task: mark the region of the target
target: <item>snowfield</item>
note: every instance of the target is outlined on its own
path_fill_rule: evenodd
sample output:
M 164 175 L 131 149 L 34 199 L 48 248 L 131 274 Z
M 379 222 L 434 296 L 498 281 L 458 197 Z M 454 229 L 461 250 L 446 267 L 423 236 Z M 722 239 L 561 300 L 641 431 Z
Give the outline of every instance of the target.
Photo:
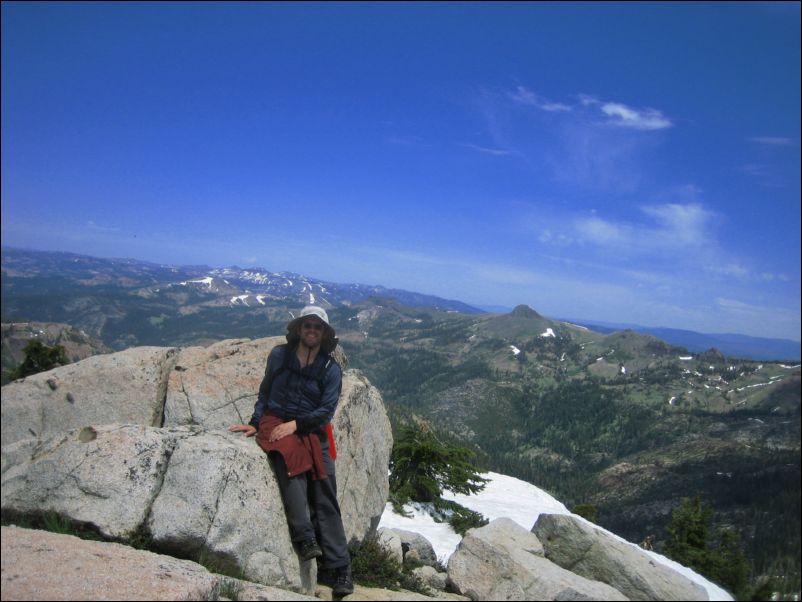
M 454 501 L 485 516 L 489 520 L 506 517 L 530 531 L 541 513 L 552 514 L 571 514 L 563 504 L 544 491 L 531 484 L 512 477 L 492 472 L 481 474 L 489 480 L 484 490 L 474 496 L 444 492 L 443 498 Z M 430 541 L 439 560 L 445 565 L 461 540 L 461 536 L 454 532 L 448 524 L 435 522 L 420 504 L 408 504 L 403 508 L 413 516 L 409 518 L 396 514 L 388 502 L 378 527 L 396 528 L 419 533 Z M 693 571 L 657 553 L 643 550 L 657 561 L 671 567 L 706 589 L 710 600 L 732 601 L 733 597 L 724 590 Z M 635 547 L 639 547 L 611 533 L 613 537 Z M 594 527 L 605 530 L 594 523 Z

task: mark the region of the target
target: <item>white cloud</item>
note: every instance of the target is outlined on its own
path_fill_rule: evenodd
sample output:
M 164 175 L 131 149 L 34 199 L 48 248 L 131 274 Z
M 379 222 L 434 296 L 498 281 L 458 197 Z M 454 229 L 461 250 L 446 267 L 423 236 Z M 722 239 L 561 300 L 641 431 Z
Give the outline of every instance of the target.
M 620 103 L 608 102 L 602 105 L 601 110 L 604 114 L 611 118 L 608 122 L 616 126 L 631 128 L 639 130 L 656 130 L 663 129 L 673 126 L 672 122 L 667 118 L 658 110 L 649 108 L 637 110 Z
M 486 130 L 491 134 L 493 142 L 489 147 L 513 152 L 531 165 L 545 166 L 556 180 L 596 190 L 632 193 L 638 189 L 649 162 L 649 156 L 661 140 L 646 133 L 671 127 L 673 122 L 659 110 L 651 108 L 638 109 L 619 102 L 612 102 L 587 94 L 574 94 L 569 103 L 552 101 L 524 85 L 518 85 L 499 93 L 485 90 L 479 100 Z M 522 108 L 527 111 L 515 111 Z
M 697 203 L 683 204 L 670 203 L 668 204 L 642 207 L 641 210 L 663 224 L 662 234 L 670 236 L 679 243 L 697 245 L 709 242 L 706 232 L 706 225 L 714 214 Z
M 634 220 L 610 220 L 594 215 L 587 217 L 580 217 L 566 220 L 568 232 L 553 231 L 561 226 L 555 223 L 543 224 L 538 236 L 540 242 L 548 244 L 569 244 L 573 242 L 594 245 L 612 251 L 664 254 L 676 254 L 685 253 L 689 247 L 700 248 L 712 248 L 717 246 L 708 231 L 708 223 L 714 214 L 697 203 L 684 204 L 668 203 L 668 204 L 644 206 L 639 209 L 654 221 L 652 225 L 640 223 Z

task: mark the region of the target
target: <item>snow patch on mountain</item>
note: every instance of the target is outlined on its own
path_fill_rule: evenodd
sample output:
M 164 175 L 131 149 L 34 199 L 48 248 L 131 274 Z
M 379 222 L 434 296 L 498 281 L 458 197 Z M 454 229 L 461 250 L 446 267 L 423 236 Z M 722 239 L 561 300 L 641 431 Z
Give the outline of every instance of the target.
M 212 277 L 207 277 L 202 279 L 196 280 L 191 280 L 186 282 L 182 282 L 181 285 L 185 285 L 189 283 L 195 283 L 204 284 L 208 286 L 210 288 L 212 287 L 213 279 Z

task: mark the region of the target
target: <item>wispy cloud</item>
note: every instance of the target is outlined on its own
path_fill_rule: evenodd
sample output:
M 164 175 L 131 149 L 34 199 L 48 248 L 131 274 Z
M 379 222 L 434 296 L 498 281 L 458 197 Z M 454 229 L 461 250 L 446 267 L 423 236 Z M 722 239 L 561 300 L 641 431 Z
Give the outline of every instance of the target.
M 505 149 L 493 148 L 486 147 L 470 143 L 462 143 L 461 146 L 483 153 L 488 154 L 495 156 L 505 156 L 516 155 L 520 154 L 517 151 Z
M 764 281 L 769 282 L 779 281 L 782 282 L 789 282 L 790 278 L 785 274 L 781 274 L 770 272 L 763 272 L 759 275 Z
M 634 108 L 619 101 L 605 101 L 593 95 L 581 93 L 577 95 L 580 107 L 593 112 L 601 112 L 606 118 L 605 122 L 615 126 L 645 131 L 666 129 L 674 126 L 673 122 L 658 109 L 650 108 Z M 545 110 L 547 106 L 554 105 L 522 86 L 518 86 L 517 91 L 508 95 L 523 104 L 533 105 Z M 573 107 L 567 105 L 558 104 L 554 106 L 563 107 L 568 111 L 572 111 Z
M 540 258 L 564 262 L 570 269 L 594 277 L 604 274 L 615 281 L 627 281 L 631 287 L 645 286 L 650 288 L 669 287 L 674 290 L 695 290 L 705 287 L 745 290 L 755 289 L 778 291 L 794 280 L 791 276 L 769 266 L 758 266 L 752 258 L 740 256 L 737 251 L 724 248 L 717 235 L 717 227 L 722 216 L 700 203 L 666 203 L 642 205 L 637 212 L 622 216 L 594 212 L 581 215 L 540 206 L 518 222 L 522 224 L 521 231 L 527 231 Z
M 760 144 L 774 146 L 793 146 L 797 143 L 793 139 L 785 137 L 779 137 L 765 136 L 763 137 L 755 137 L 749 138 L 749 141 Z
M 601 105 L 601 111 L 610 118 L 607 123 L 620 127 L 630 128 L 638 130 L 658 130 L 672 127 L 673 123 L 658 110 L 650 108 L 640 109 L 635 109 L 621 103 L 608 102 Z
M 779 175 L 774 167 L 767 164 L 754 162 L 743 165 L 742 169 L 745 173 L 754 178 L 762 185 L 769 188 L 780 188 L 784 187 L 786 183 L 783 177 Z
M 580 108 L 591 108 L 595 111 L 599 111 L 606 116 L 606 123 L 619 127 L 648 131 L 668 128 L 673 126 L 673 122 L 659 110 L 652 108 L 645 108 L 637 109 L 620 102 L 603 101 L 594 96 L 586 94 L 578 94 Z M 531 106 L 543 111 L 559 113 L 569 113 L 574 112 L 574 106 L 549 100 L 524 86 L 519 85 L 515 90 L 507 93 L 508 98 L 522 105 Z M 778 139 L 765 139 L 769 140 L 780 140 Z
M 525 87 L 518 85 L 515 91 L 508 93 L 508 97 L 520 104 L 532 106 L 544 111 L 561 113 L 570 112 L 574 109 L 571 106 L 561 103 L 548 100 Z
M 682 244 L 700 245 L 709 242 L 707 231 L 707 224 L 714 215 L 700 204 L 696 203 L 685 204 L 669 203 L 664 205 L 646 206 L 640 208 L 644 213 L 654 218 L 661 226 L 660 233 Z
M 631 225 L 617 224 L 594 216 L 592 217 L 578 219 L 574 224 L 578 240 L 602 246 L 631 246 L 634 241 L 634 236 L 636 231 Z
M 734 263 L 708 266 L 707 271 L 726 276 L 731 276 L 739 278 L 744 278 L 750 276 L 750 270 L 741 264 Z
M 553 246 L 579 245 L 596 247 L 600 250 L 612 253 L 634 253 L 657 255 L 676 255 L 686 253 L 689 248 L 716 248 L 715 240 L 709 231 L 709 223 L 715 214 L 697 203 L 667 203 L 659 205 L 645 205 L 639 209 L 648 220 L 604 218 L 596 214 L 570 217 L 561 220 L 552 218 L 549 223 L 540 223 L 537 234 L 539 242 Z
M 720 311 L 724 312 L 733 318 L 733 323 L 746 322 L 753 322 L 758 323 L 768 316 L 772 316 L 772 322 L 776 325 L 786 325 L 787 331 L 783 334 L 767 333 L 763 336 L 782 336 L 788 338 L 798 337 L 799 329 L 799 319 L 798 306 L 796 310 L 780 307 L 773 307 L 745 302 L 735 299 L 719 297 L 714 300 Z
M 541 162 L 551 167 L 554 178 L 563 185 L 580 186 L 595 191 L 629 193 L 638 190 L 644 170 L 644 163 L 647 159 L 653 142 L 635 132 L 621 128 L 611 128 L 583 117 L 558 124 L 549 132 L 555 143 L 545 146 L 535 147 L 539 153 Z
M 673 127 L 673 120 L 656 108 L 638 108 L 624 102 L 613 101 L 588 94 L 574 94 L 566 101 L 551 98 L 525 85 L 518 85 L 501 91 L 484 89 L 477 102 L 484 120 L 484 130 L 492 142 L 480 143 L 482 148 L 516 152 L 528 165 L 540 170 L 546 168 L 557 182 L 596 191 L 631 193 L 639 189 L 644 173 L 650 169 L 649 156 L 661 140 L 652 133 Z

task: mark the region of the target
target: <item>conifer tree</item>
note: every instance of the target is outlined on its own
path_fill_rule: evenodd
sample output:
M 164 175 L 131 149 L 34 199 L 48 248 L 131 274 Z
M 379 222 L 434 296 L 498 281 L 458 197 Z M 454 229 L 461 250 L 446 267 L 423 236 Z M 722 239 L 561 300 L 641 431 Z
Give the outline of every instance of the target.
M 698 497 L 693 500 L 684 499 L 682 505 L 674 510 L 672 514 L 672 521 L 668 529 L 668 538 L 665 545 L 666 554 L 671 558 L 687 566 L 701 570 L 708 564 L 708 522 L 712 514 L 712 510 L 709 506 L 703 505 Z
M 748 593 L 749 564 L 740 546 L 738 536 L 733 530 L 723 529 L 718 530 L 718 545 L 714 547 L 710 545 L 708 524 L 713 512 L 712 507 L 702 504 L 698 497 L 693 500 L 685 498 L 681 506 L 673 511 L 671 524 L 668 528 L 668 537 L 665 547 L 666 555 L 680 563 L 697 571 L 731 591 L 737 599 L 743 599 Z
M 477 493 L 484 488 L 487 480 L 480 476 L 471 462 L 474 456 L 472 451 L 464 447 L 439 440 L 428 423 L 423 422 L 418 425 L 402 426 L 395 440 L 390 461 L 390 496 L 396 511 L 403 514 L 403 505 L 411 501 L 431 504 L 428 510 L 436 522 L 446 520 L 456 532 L 464 535 L 468 529 L 485 525 L 488 521 L 481 514 L 468 509 L 453 501 L 445 500 L 441 497 L 444 490 L 465 494 Z
M 421 502 L 433 502 L 439 500 L 444 489 L 463 494 L 477 493 L 484 488 L 486 480 L 480 476 L 471 462 L 474 456 L 473 452 L 467 448 L 448 443 L 441 442 L 428 424 L 424 423 L 420 427 L 412 425 L 403 426 L 395 440 L 390 461 L 390 489 L 397 499 Z
M 57 345 L 50 347 L 44 345 L 38 340 L 30 340 L 24 349 L 25 357 L 23 361 L 15 368 L 8 372 L 8 377 L 12 380 L 18 379 L 51 369 L 58 366 L 69 364 L 65 349 L 62 345 Z

